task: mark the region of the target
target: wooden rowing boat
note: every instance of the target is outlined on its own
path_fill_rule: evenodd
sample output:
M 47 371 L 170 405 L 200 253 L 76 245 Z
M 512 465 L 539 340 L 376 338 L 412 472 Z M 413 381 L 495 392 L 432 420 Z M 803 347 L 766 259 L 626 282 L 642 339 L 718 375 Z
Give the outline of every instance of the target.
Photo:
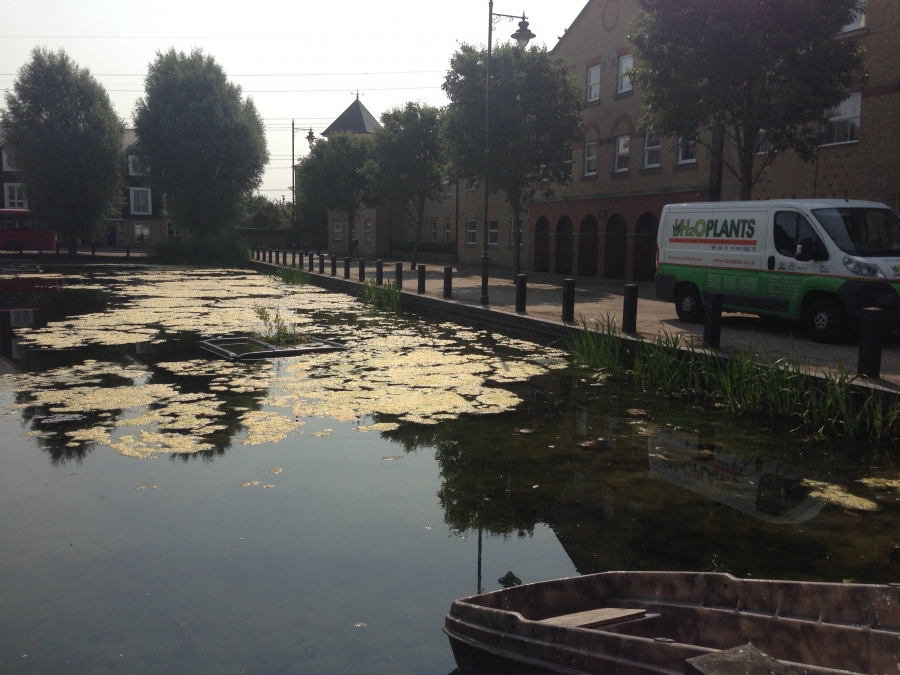
M 739 579 L 727 574 L 664 572 L 609 572 L 520 586 L 454 601 L 445 621 L 444 632 L 448 635 L 461 675 L 535 675 L 558 674 L 651 675 L 702 674 L 778 675 L 783 674 L 837 675 L 838 671 L 874 675 L 900 674 L 900 587 L 885 585 L 840 584 Z

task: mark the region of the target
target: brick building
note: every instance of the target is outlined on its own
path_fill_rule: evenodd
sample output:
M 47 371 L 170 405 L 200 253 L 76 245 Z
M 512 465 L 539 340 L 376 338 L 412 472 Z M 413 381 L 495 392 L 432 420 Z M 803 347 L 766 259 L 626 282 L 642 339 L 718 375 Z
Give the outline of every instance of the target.
M 181 241 L 181 235 L 176 225 L 166 219 L 164 199 L 163 195 L 153 195 L 149 181 L 150 166 L 147 157 L 141 153 L 138 137 L 134 129 L 126 129 L 123 138 L 123 162 L 122 169 L 125 183 L 122 208 L 119 218 L 107 220 L 106 245 L 121 245 L 146 246 L 165 241 Z

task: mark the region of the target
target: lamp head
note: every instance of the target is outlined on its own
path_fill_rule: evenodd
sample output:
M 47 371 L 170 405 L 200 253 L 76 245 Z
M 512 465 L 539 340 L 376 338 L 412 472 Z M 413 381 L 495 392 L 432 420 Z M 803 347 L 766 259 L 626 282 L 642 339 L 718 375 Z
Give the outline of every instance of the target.
M 510 36 L 517 41 L 519 46 L 524 49 L 528 44 L 531 39 L 536 35 L 529 30 L 529 23 L 523 14 L 522 21 L 519 22 L 519 27 L 517 31 Z
M 312 147 L 316 139 L 314 134 L 311 128 L 310 128 L 308 133 L 306 137 L 307 142 L 308 141 L 310 148 Z

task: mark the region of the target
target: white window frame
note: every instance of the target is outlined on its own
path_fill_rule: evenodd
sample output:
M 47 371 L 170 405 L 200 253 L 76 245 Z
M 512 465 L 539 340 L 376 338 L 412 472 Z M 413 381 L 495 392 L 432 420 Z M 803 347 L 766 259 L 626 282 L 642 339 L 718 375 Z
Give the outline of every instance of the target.
M 771 141 L 768 137 L 767 133 L 765 129 L 760 129 L 755 140 L 755 155 L 768 155 L 771 149 Z
M 562 164 L 563 166 L 562 175 L 567 178 L 571 178 L 572 176 L 573 154 L 572 147 L 568 146 L 563 153 L 563 157 Z
M 436 243 L 438 235 L 438 225 L 437 221 L 432 221 L 431 226 L 431 242 Z
M 859 142 L 861 103 L 861 92 L 854 92 L 838 106 L 824 113 L 829 120 L 823 132 L 822 146 L 855 143 Z M 840 138 L 837 131 L 842 128 L 846 128 L 846 138 Z
M 633 56 L 630 54 L 624 54 L 618 57 L 617 93 L 624 93 L 632 91 L 633 87 L 630 76 L 626 73 L 633 68 Z
M 842 27 L 841 33 L 845 33 L 863 29 L 867 27 L 866 15 L 867 17 L 866 6 L 863 6 L 862 11 L 854 12 L 854 20 Z
M 514 216 L 510 216 L 510 234 L 509 247 L 513 248 L 515 247 L 514 234 Z M 521 247 L 524 242 L 524 218 L 520 217 L 519 222 L 520 237 L 520 241 L 519 246 Z
M 364 231 L 365 235 L 365 243 L 371 243 L 372 239 L 371 238 L 371 221 L 365 221 Z
M 149 162 L 146 156 L 133 155 L 129 154 L 128 157 L 128 174 L 131 176 L 145 176 L 149 175 L 149 171 L 147 169 Z
M 697 160 L 697 145 L 696 140 L 687 140 L 679 136 L 678 141 L 677 164 L 695 164 Z
M 150 188 L 132 187 L 129 188 L 130 194 L 130 213 L 133 215 L 152 215 L 152 197 Z M 146 193 L 146 199 L 147 205 L 146 209 L 142 208 L 139 208 L 139 201 L 136 197 L 142 193 Z
M 488 229 L 488 247 L 497 247 L 499 243 L 499 220 L 493 219 L 489 220 Z
M 134 235 L 134 240 L 136 244 L 144 245 L 149 244 L 151 240 L 150 235 L 150 223 L 146 221 L 133 221 Z
M 349 232 L 349 241 L 352 242 L 357 239 L 356 232 L 356 227 L 355 223 L 354 223 L 350 225 Z
M 444 230 L 445 242 L 449 242 L 452 241 L 452 224 L 449 220 L 444 222 Z
M 585 143 L 584 150 L 584 167 L 583 176 L 592 176 L 597 174 L 597 161 L 598 141 L 590 141 Z
M 13 153 L 4 149 L 2 152 L 2 163 L 3 171 L 14 172 L 19 171 L 15 164 L 15 157 Z
M 444 184 L 444 196 L 446 197 L 450 197 L 451 195 L 451 185 L 450 181 L 445 181 Z
M 177 243 L 182 241 L 182 236 L 180 231 L 176 223 L 172 222 L 167 222 L 167 238 L 168 242 L 173 243 Z
M 600 98 L 600 86 L 601 64 L 598 64 L 594 66 L 588 67 L 586 73 L 586 99 L 588 103 L 599 102 Z
M 473 219 L 467 221 L 466 242 L 466 246 L 475 246 L 477 243 L 477 221 Z
M 333 241 L 337 242 L 338 241 L 342 241 L 343 237 L 342 222 L 333 222 Z
M 4 183 L 4 201 L 6 209 L 28 209 L 28 204 L 23 183 Z
M 466 190 L 471 191 L 475 190 L 476 178 L 475 176 L 470 176 L 466 178 Z
M 585 77 L 585 91 L 587 95 L 587 103 L 594 103 L 600 100 L 600 65 L 599 63 L 595 66 L 588 68 Z
M 645 135 L 644 146 L 644 158 L 643 169 L 660 168 L 661 158 L 661 137 L 655 132 L 649 132 Z M 654 159 L 653 155 L 655 155 L 655 161 L 650 161 Z
M 614 173 L 628 173 L 630 146 L 630 136 L 626 134 L 615 138 L 615 154 Z

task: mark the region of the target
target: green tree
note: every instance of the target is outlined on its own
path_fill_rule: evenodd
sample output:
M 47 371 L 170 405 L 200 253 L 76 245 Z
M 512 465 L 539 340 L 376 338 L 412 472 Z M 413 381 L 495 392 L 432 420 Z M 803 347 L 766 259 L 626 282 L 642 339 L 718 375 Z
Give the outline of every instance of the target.
M 372 158 L 366 164 L 366 172 L 376 197 L 403 206 L 416 225 L 411 270 L 416 268 L 426 205 L 430 201 L 440 202 L 444 196 L 439 132 L 440 128 L 440 112 L 438 108 L 419 103 L 410 102 L 403 106 L 383 113 L 381 117 L 382 127 L 376 134 Z
M 14 155 L 27 195 L 29 208 L 38 220 L 59 233 L 73 254 L 76 250 L 78 238 L 90 239 L 102 230 L 104 218 L 114 215 L 122 204 L 122 151 L 123 123 L 113 109 L 107 93 L 86 68 L 80 67 L 62 50 L 55 52 L 37 47 L 31 54 L 31 60 L 20 69 L 11 91 L 6 93 L 6 108 L 0 112 L 0 122 L 4 126 L 8 148 Z
M 344 132 L 330 135 L 328 140 L 318 140 L 313 146 L 309 154 L 301 160 L 297 174 L 297 192 L 312 204 L 318 204 L 328 210 L 338 211 L 345 217 L 348 230 L 345 234 L 348 254 L 351 246 L 349 231 L 355 221 L 358 211 L 364 207 L 373 205 L 371 186 L 365 172 L 366 163 L 372 156 L 374 141 L 372 135 Z
M 850 89 L 859 84 L 863 53 L 855 40 L 835 38 L 861 7 L 860 0 L 807 0 L 803 2 L 772 2 L 768 0 L 639 0 L 640 9 L 633 20 L 629 41 L 634 49 L 633 79 L 646 90 L 640 128 L 663 135 L 693 138 L 711 152 L 740 183 L 741 200 L 750 199 L 755 182 L 779 152 L 791 149 L 804 161 L 811 161 L 821 140 L 820 125 L 825 123 L 825 112 L 846 98 Z M 768 153 L 758 156 L 763 138 L 768 144 Z
M 158 51 L 145 79 L 145 96 L 137 101 L 134 113 L 136 131 L 149 158 L 151 170 L 151 185 L 169 197 L 170 206 L 185 230 L 204 237 L 210 237 L 233 225 L 237 219 L 242 198 L 260 185 L 268 156 L 263 121 L 252 100 L 243 98 L 241 87 L 228 81 L 226 74 L 214 58 L 195 48 L 188 54 L 171 49 L 164 53 Z
M 291 221 L 290 213 L 292 204 L 283 201 L 272 200 L 263 195 L 257 194 L 244 197 L 242 207 L 245 214 L 241 220 L 244 227 L 253 228 L 289 228 Z
M 494 48 L 491 61 L 489 187 L 492 193 L 504 192 L 512 210 L 515 224 L 530 206 L 540 188 L 547 197 L 552 194 L 551 181 L 561 186 L 568 182 L 570 165 L 563 162 L 568 149 L 583 137 L 581 114 L 583 93 L 562 60 L 553 57 L 542 47 L 521 48 L 507 43 Z M 443 114 L 442 136 L 447 172 L 455 178 L 474 176 L 484 179 L 485 163 L 485 75 L 486 50 L 463 44 L 452 57 L 450 67 L 442 87 L 451 101 Z M 515 226 L 515 272 L 520 270 L 521 234 Z

